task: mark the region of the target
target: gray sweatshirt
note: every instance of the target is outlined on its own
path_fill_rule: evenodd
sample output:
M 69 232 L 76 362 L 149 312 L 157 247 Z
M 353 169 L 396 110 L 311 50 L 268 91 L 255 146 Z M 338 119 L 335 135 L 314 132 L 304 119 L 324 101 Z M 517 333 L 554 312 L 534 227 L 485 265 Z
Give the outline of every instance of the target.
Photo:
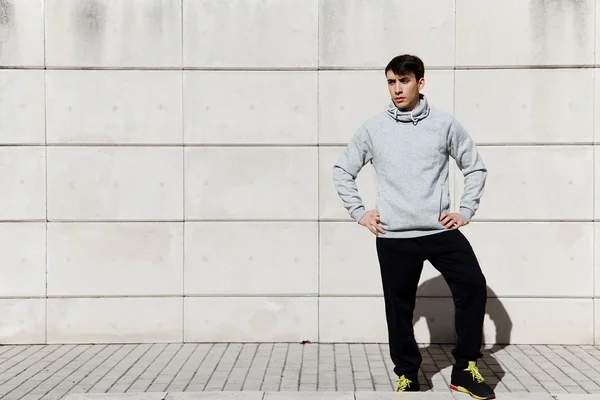
M 366 163 L 371 162 L 373 167 L 373 176 L 377 190 L 376 210 L 380 213 L 382 227 L 387 233 L 377 235 L 382 238 L 403 238 L 423 236 L 445 231 L 439 220 L 440 214 L 450 211 L 449 174 L 449 156 L 453 156 L 464 177 L 465 185 L 459 212 L 469 221 L 478 209 L 480 200 L 483 194 L 487 171 L 483 161 L 472 139 L 465 129 L 450 115 L 429 107 L 426 97 L 421 94 L 419 104 L 412 112 L 399 110 L 392 101 L 386 111 L 366 121 L 357 131 L 333 167 L 333 181 L 342 202 L 352 218 L 358 222 L 367 212 L 358 191 L 355 180 L 359 172 Z

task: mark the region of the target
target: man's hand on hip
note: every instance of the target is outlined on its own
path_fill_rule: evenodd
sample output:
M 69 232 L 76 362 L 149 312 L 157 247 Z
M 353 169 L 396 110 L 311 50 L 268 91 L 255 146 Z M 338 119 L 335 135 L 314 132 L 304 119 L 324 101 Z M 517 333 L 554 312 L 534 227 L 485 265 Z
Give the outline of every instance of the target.
M 365 226 L 369 231 L 375 235 L 379 234 L 377 233 L 386 234 L 379 224 L 380 222 L 380 213 L 375 210 L 370 210 L 363 216 L 359 222 L 359 224 Z
M 451 229 L 456 230 L 464 226 L 468 225 L 469 222 L 459 213 L 443 213 L 440 217 L 440 223 L 447 229 Z

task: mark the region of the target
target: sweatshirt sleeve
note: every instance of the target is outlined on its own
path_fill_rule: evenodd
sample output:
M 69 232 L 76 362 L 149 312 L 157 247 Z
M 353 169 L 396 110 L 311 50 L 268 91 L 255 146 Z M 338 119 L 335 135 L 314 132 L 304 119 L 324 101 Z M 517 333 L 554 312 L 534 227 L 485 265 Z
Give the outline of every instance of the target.
M 464 177 L 464 191 L 460 203 L 460 208 L 459 213 L 469 222 L 479 207 L 480 200 L 484 192 L 484 188 L 487 176 L 487 170 L 474 142 L 464 127 L 458 121 L 453 120 L 448 137 L 448 146 L 450 154 L 455 160 Z
M 363 124 L 356 132 L 334 166 L 333 169 L 333 181 L 337 192 L 341 199 L 344 206 L 348 211 L 351 217 L 358 222 L 367 212 L 361 198 L 355 181 L 358 174 L 364 165 L 372 160 L 370 141 L 368 132 Z

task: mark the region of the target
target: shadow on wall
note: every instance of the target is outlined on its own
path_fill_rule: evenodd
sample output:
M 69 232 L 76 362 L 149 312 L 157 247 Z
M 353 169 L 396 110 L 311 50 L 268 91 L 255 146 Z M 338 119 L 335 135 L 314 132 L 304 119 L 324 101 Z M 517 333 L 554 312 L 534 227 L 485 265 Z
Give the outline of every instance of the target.
M 423 282 L 419 287 L 417 293 L 418 297 L 413 319 L 413 327 L 424 317 L 430 336 L 430 346 L 421 349 L 424 358 L 439 351 L 439 344 L 455 344 L 454 317 L 454 306 L 448 286 L 441 275 Z M 488 300 L 486 310 L 486 315 L 493 323 L 495 327 L 495 336 L 491 348 L 487 348 L 482 351 L 484 355 L 483 360 L 486 365 L 479 365 L 482 374 L 492 388 L 504 377 L 505 373 L 501 366 L 492 355 L 510 343 L 512 327 L 512 323 L 508 314 L 492 290 L 487 286 Z M 443 369 L 451 366 L 454 359 L 445 357 L 434 357 L 435 368 L 422 368 L 429 385 L 431 385 L 431 379 Z M 441 292 L 446 297 L 439 297 Z M 436 297 L 432 297 L 434 293 Z

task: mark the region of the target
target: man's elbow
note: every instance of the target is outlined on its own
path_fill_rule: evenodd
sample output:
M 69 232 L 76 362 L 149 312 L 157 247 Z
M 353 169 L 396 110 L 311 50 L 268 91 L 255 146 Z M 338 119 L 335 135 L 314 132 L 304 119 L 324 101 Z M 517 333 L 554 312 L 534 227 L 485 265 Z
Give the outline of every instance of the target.
M 351 174 L 348 170 L 337 164 L 334 164 L 332 174 L 334 179 L 342 179 L 346 178 L 347 179 L 349 178 L 353 180 L 356 179 L 356 175 Z
M 465 177 L 470 175 L 473 176 L 480 176 L 487 177 L 488 172 L 485 166 L 475 166 L 472 168 L 465 169 L 462 171 Z

